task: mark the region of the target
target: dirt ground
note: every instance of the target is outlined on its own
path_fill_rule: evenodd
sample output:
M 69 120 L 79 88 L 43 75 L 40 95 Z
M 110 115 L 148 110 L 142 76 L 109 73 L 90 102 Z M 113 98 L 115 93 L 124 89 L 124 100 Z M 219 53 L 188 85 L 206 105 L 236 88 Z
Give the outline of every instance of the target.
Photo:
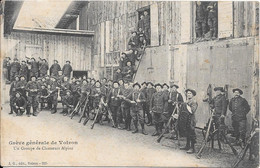
M 216 149 L 210 150 L 209 145 L 206 147 L 201 159 L 197 159 L 195 155 L 186 154 L 186 152 L 178 149 L 177 141 L 163 138 L 160 144 L 156 142 L 156 137 L 151 136 L 155 127 L 145 127 L 149 135 L 145 136 L 140 133 L 134 134 L 128 131 L 112 128 L 111 125 L 105 122 L 104 125 L 96 124 L 93 130 L 90 130 L 91 120 L 85 125 L 78 123 L 79 115 L 71 119 L 58 113 L 52 114 L 48 111 L 44 110 L 40 112 L 37 117 L 18 116 L 8 115 L 10 109 L 8 104 L 2 105 L 1 118 L 1 143 L 2 165 L 6 166 L 13 162 L 16 166 L 23 162 L 24 166 L 32 164 L 51 166 L 129 166 L 149 166 L 180 167 L 230 167 L 235 158 L 228 146 L 224 144 L 222 152 L 217 149 L 217 143 L 214 144 Z M 14 145 L 9 145 L 10 141 L 31 141 L 77 141 L 78 145 L 64 145 L 73 148 L 73 150 L 43 150 L 42 151 L 16 150 L 12 149 Z M 249 161 L 246 157 L 239 167 L 258 167 Z M 197 133 L 198 141 L 196 145 L 196 151 L 198 151 L 202 140 L 202 134 L 198 131 Z M 185 139 L 180 139 L 181 145 L 185 145 Z

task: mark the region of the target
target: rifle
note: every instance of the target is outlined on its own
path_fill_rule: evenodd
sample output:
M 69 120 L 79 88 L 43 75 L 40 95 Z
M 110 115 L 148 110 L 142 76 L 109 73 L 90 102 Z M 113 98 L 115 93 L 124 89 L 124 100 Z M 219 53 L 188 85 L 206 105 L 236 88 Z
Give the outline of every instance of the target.
M 252 124 L 252 128 L 250 134 L 250 136 L 247 141 L 245 146 L 240 152 L 238 155 L 237 159 L 233 162 L 232 167 L 232 168 L 236 168 L 239 164 L 244 158 L 246 154 L 246 153 L 250 146 L 253 138 L 258 134 L 259 134 L 259 121 L 257 119 L 253 119 Z
M 176 111 L 178 111 L 177 107 L 178 109 L 178 105 L 177 103 L 170 118 L 167 123 L 166 127 L 160 136 L 158 137 L 157 142 L 160 143 L 160 142 L 167 130 L 168 127 L 169 129 L 172 120 L 174 119 L 174 115 Z
M 92 124 L 91 125 L 91 129 L 93 129 L 96 122 L 97 118 L 98 117 L 100 112 L 102 109 L 101 109 L 103 105 L 106 106 L 103 99 L 105 97 L 101 97 L 101 99 L 99 103 L 99 108 L 95 111 L 97 111 Z
M 71 119 L 75 116 L 78 111 L 78 110 L 83 103 L 84 103 L 87 98 L 87 96 L 82 103 L 81 101 L 80 103 L 80 100 L 76 106 L 73 111 L 72 110 L 70 117 L 71 115 Z
M 85 115 L 87 117 L 85 113 L 85 109 L 87 105 L 88 101 L 88 95 L 87 98 L 85 101 L 85 105 L 84 105 L 82 114 L 80 118 L 79 122 L 80 124 L 82 119 Z

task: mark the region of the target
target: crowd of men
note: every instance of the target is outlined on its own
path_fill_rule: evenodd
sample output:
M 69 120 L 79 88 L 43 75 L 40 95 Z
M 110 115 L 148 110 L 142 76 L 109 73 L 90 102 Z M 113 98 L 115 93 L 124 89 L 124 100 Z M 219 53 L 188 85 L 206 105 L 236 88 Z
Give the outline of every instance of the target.
M 150 82 L 144 82 L 141 84 L 130 81 L 126 81 L 122 78 L 114 81 L 103 78 L 101 81 L 89 78 L 85 76 L 76 79 L 65 73 L 61 74 L 52 72 L 50 76 L 46 74 L 38 77 L 33 73 L 27 82 L 25 75 L 16 74 L 10 88 L 10 114 L 21 115 L 25 112 L 28 117 L 31 115 L 36 116 L 43 109 L 50 110 L 53 115 L 57 112 L 58 97 L 61 97 L 62 109 L 60 112 L 65 116 L 76 112 L 85 117 L 94 120 L 98 123 L 102 124 L 106 121 L 112 123 L 112 127 L 129 131 L 133 129 L 132 133 L 138 133 L 140 129 L 142 134 L 147 135 L 145 126 L 154 126 L 155 131 L 151 136 L 156 136 L 161 135 L 163 130 L 171 133 L 173 140 L 179 136 L 187 138 L 187 143 L 185 147 L 181 148 L 189 153 L 195 153 L 194 145 L 196 142 L 196 135 L 195 128 L 198 103 L 194 97 L 196 96 L 196 91 L 188 88 L 185 92 L 186 101 L 178 90 L 179 86 L 173 83 L 167 84 L 154 84 Z M 246 127 L 246 115 L 251 110 L 246 99 L 241 97 L 244 92 L 240 89 L 233 89 L 234 97 L 230 100 L 228 106 L 224 92 L 222 87 L 213 88 L 217 95 L 209 101 L 214 112 L 214 120 L 218 123 L 226 117 L 227 106 L 232 113 L 232 125 L 234 129 L 234 135 L 237 140 L 235 144 L 245 143 Z M 171 128 L 166 126 L 170 117 L 174 117 L 178 123 L 176 127 Z M 54 66 L 55 72 L 60 69 Z M 57 60 L 54 65 L 57 66 Z M 82 109 L 77 111 L 74 109 Z

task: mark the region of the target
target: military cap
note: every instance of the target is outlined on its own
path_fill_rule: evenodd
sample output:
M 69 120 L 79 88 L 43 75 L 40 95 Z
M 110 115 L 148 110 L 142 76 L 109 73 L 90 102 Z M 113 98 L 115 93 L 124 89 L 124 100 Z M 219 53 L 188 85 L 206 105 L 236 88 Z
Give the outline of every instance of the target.
M 186 94 L 189 90 L 193 95 L 194 96 L 196 96 L 196 91 L 192 89 L 186 89 L 185 92 Z
M 25 79 L 25 75 L 20 75 L 20 78 L 24 77 Z
M 113 80 L 109 79 L 108 82 L 112 82 L 113 84 Z
M 140 89 L 141 87 L 141 85 L 137 82 L 133 84 L 133 87 L 138 86 Z
M 140 32 L 139 37 L 144 37 L 144 35 L 145 34 L 141 33 Z
M 153 86 L 155 85 L 151 82 L 148 82 L 147 85 L 151 84 L 149 85 Z
M 155 87 L 160 86 L 162 88 L 164 87 L 159 83 L 158 83 L 154 85 Z
M 223 87 L 216 87 L 215 86 L 214 91 L 220 90 L 218 91 L 224 92 L 224 91 Z
M 15 79 L 16 77 L 20 78 L 20 76 L 19 75 L 15 75 Z
M 121 55 L 128 55 L 124 52 L 122 52 Z
M 119 86 L 120 85 L 118 81 L 113 81 L 113 86 L 116 82 Z
M 31 60 L 33 59 L 35 62 L 35 58 L 32 57 Z
M 240 93 L 241 96 L 243 93 L 244 92 L 240 89 L 238 88 L 234 88 L 236 89 L 233 89 L 233 94 L 236 90 L 237 91 Z
M 16 94 L 19 93 L 17 94 L 22 95 L 21 92 L 17 91 Z
M 43 61 L 47 62 L 46 58 L 45 60 L 44 58 Z
M 66 93 L 69 92 L 71 93 L 71 90 L 67 89 L 66 92 Z
M 26 61 L 24 60 L 20 61 L 26 63 Z
M 16 58 L 14 58 L 14 61 L 18 61 L 18 59 Z
M 144 85 L 144 83 L 147 87 L 147 83 L 145 82 L 144 82 L 140 85 Z
M 98 79 L 95 83 L 95 84 L 99 83 L 101 86 L 101 83 Z
M 4 57 L 6 58 L 10 60 L 12 59 L 9 57 Z
M 58 63 L 58 61 L 56 60 L 53 61 Z
M 136 31 L 132 31 L 131 34 L 136 33 L 137 35 L 137 32 Z
M 47 87 L 43 84 L 42 83 L 41 87 L 44 86 L 42 87 Z
M 36 77 L 37 76 L 33 75 L 29 78 L 31 78 L 35 77 L 36 79 Z
M 174 87 L 178 89 L 180 87 L 178 85 L 174 84 L 170 84 L 171 89 L 173 87 Z
M 66 63 L 69 62 L 67 63 L 72 63 L 68 60 L 67 59 Z
M 165 83 L 163 85 L 163 86 L 167 86 L 168 89 L 169 87 L 170 86 Z

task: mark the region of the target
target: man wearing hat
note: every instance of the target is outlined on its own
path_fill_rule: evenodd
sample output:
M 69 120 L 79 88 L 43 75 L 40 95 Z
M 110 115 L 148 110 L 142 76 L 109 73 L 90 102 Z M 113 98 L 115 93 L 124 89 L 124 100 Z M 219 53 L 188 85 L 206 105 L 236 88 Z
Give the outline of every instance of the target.
M 119 119 L 120 115 L 119 116 L 121 102 L 119 97 L 118 97 L 120 94 L 119 83 L 116 81 L 113 82 L 113 87 L 108 95 L 107 100 L 107 102 L 111 110 L 112 114 L 112 115 L 114 122 L 115 125 L 113 125 L 114 128 L 123 129 L 120 126 L 119 121 L 118 123 Z
M 236 145 L 243 145 L 245 144 L 246 132 L 247 117 L 246 116 L 250 110 L 250 107 L 246 99 L 240 96 L 244 93 L 243 92 L 241 89 L 237 88 L 235 89 L 233 89 L 234 96 L 230 101 L 229 105 L 229 109 L 232 113 L 232 126 L 234 130 L 234 135 L 236 138 L 235 146 Z
M 150 112 L 151 111 L 150 107 L 150 103 L 153 95 L 156 91 L 156 89 L 154 87 L 153 83 L 149 82 L 147 83 L 146 98 L 146 103 L 147 113 L 146 113 L 148 121 L 147 123 L 147 127 L 148 126 L 154 125 L 153 124 L 152 116 Z
M 145 116 L 148 112 L 149 113 L 147 106 L 147 83 L 145 82 L 144 81 L 141 85 L 141 89 L 140 90 L 143 94 L 145 98 L 145 100 L 142 105 L 143 106 L 144 116 L 143 116 L 145 120 Z
M 137 34 L 137 32 L 136 31 L 132 31 L 132 33 L 130 34 L 132 34 L 130 38 L 128 43 L 129 47 L 129 49 L 137 49 L 137 48 L 139 45 L 139 40 Z
M 135 72 L 130 61 L 128 61 L 127 64 L 128 65 L 124 67 L 122 72 L 123 76 L 123 80 L 127 82 L 130 82 L 132 80 L 134 72 Z
M 10 113 L 8 114 L 13 114 L 13 100 L 17 91 L 18 86 L 17 88 L 17 86 L 20 79 L 19 75 L 16 75 L 13 82 L 11 84 L 9 92 L 10 100 Z
M 163 91 L 162 92 L 162 88 L 163 88 L 161 84 L 157 84 L 155 85 L 156 91 L 153 95 L 150 102 L 150 113 L 154 114 L 153 115 L 153 118 L 155 126 L 155 131 L 152 135 L 152 136 L 156 136 L 161 134 L 162 133 L 163 121 L 163 113 L 166 112 L 167 108 L 167 100 Z
M 114 81 L 118 81 L 122 79 L 123 79 L 123 74 L 122 76 L 121 68 L 118 68 L 114 74 Z
M 147 135 L 146 130 L 145 132 L 144 121 L 144 114 L 143 107 L 142 105 L 145 100 L 145 96 L 144 95 L 140 90 L 141 87 L 139 83 L 135 83 L 133 86 L 134 89 L 131 95 L 127 98 L 131 104 L 130 110 L 133 121 L 135 128 L 133 132 L 131 133 L 137 133 L 138 131 L 138 121 L 141 126 L 142 130 L 142 134 Z
M 28 102 L 27 111 L 27 115 L 29 118 L 31 113 L 30 110 L 32 106 L 33 109 L 33 116 L 37 116 L 36 114 L 37 110 L 36 112 L 38 105 L 38 92 L 40 88 L 39 87 L 38 83 L 36 82 L 36 78 L 35 76 L 31 76 L 31 81 L 28 82 L 26 86 L 26 88 L 28 92 Z
M 127 56 L 125 52 L 122 52 L 120 57 L 119 64 L 120 71 L 121 70 L 126 66 L 127 62 L 128 61 L 129 61 Z
M 58 85 L 57 80 L 55 76 L 52 76 L 51 78 L 51 82 L 49 83 L 51 83 L 49 92 L 50 96 L 50 97 L 48 105 L 50 107 L 52 107 L 53 104 L 53 111 L 51 113 L 53 114 L 57 112 L 57 108 L 58 100 L 57 101 L 58 95 Z
M 45 58 L 44 60 L 43 58 L 42 63 L 39 68 L 40 77 L 42 77 L 46 76 L 49 68 L 48 62 L 47 62 Z
M 64 110 L 63 114 L 64 116 L 69 115 L 72 111 L 74 107 L 73 102 L 74 102 L 73 99 L 73 95 L 72 95 L 70 90 L 66 90 L 66 96 L 65 96 L 63 101 L 64 105 L 63 112 Z
M 17 116 L 22 115 L 25 111 L 27 104 L 27 103 L 26 99 L 22 96 L 20 92 L 16 92 L 16 95 L 13 101 L 12 100 L 12 104 L 14 111 L 15 112 Z
M 47 103 L 48 99 L 49 98 L 47 98 L 49 94 L 48 95 L 48 90 L 46 86 L 47 85 L 41 84 L 43 85 L 40 85 L 39 93 L 39 97 L 40 109 L 41 110 L 45 107 L 45 103 Z
M 178 119 L 179 133 L 181 137 L 186 137 L 187 141 L 186 140 L 186 145 L 187 146 L 179 148 L 182 150 L 187 150 L 187 153 L 191 154 L 196 152 L 195 151 L 196 136 L 195 132 L 196 120 L 195 115 L 198 105 L 198 104 L 195 99 L 194 96 L 196 96 L 196 91 L 192 89 L 186 89 L 185 93 L 187 98 L 186 102 L 181 105 L 180 110 L 179 118 Z
M 21 63 L 21 68 L 20 66 L 19 74 L 20 76 L 24 76 L 27 82 L 28 73 L 29 73 L 28 67 L 26 63 L 27 62 L 23 60 Z
M 20 81 L 18 81 L 17 86 L 17 91 L 19 91 L 23 97 L 27 99 L 26 94 L 26 89 L 27 81 L 25 80 L 25 76 L 21 75 L 20 77 Z
M 66 61 L 66 63 L 63 67 L 62 69 L 62 73 L 63 75 L 68 77 L 70 79 L 71 74 L 72 70 L 72 66 L 70 64 L 71 62 L 70 61 Z
M 11 58 L 9 57 L 5 57 L 5 59 L 3 61 L 3 74 L 5 78 L 6 81 L 10 81 L 9 77 L 10 71 L 10 66 L 11 62 L 10 64 Z
M 52 64 L 52 66 L 50 68 L 50 74 L 51 76 L 55 76 L 55 77 L 59 76 L 59 71 L 61 71 L 61 69 L 60 65 L 59 65 L 57 60 L 54 60 L 54 64 Z
M 13 81 L 14 81 L 16 75 L 19 75 L 19 71 L 21 66 L 20 67 L 20 63 L 19 63 L 17 58 L 14 58 L 14 62 L 11 63 L 10 68 L 10 80 Z
M 36 62 L 35 58 L 32 57 L 30 61 L 26 62 L 31 65 L 30 73 L 30 77 L 35 76 L 37 78 L 39 75 L 39 66 L 38 62 Z
M 66 95 L 66 91 L 69 90 L 71 90 L 71 83 L 69 83 L 68 78 L 69 77 L 65 76 L 64 76 L 62 81 L 61 79 L 60 90 L 60 94 L 63 107 L 64 105 L 64 101 L 63 100 Z M 61 113 L 62 113 L 65 111 L 63 110 Z

